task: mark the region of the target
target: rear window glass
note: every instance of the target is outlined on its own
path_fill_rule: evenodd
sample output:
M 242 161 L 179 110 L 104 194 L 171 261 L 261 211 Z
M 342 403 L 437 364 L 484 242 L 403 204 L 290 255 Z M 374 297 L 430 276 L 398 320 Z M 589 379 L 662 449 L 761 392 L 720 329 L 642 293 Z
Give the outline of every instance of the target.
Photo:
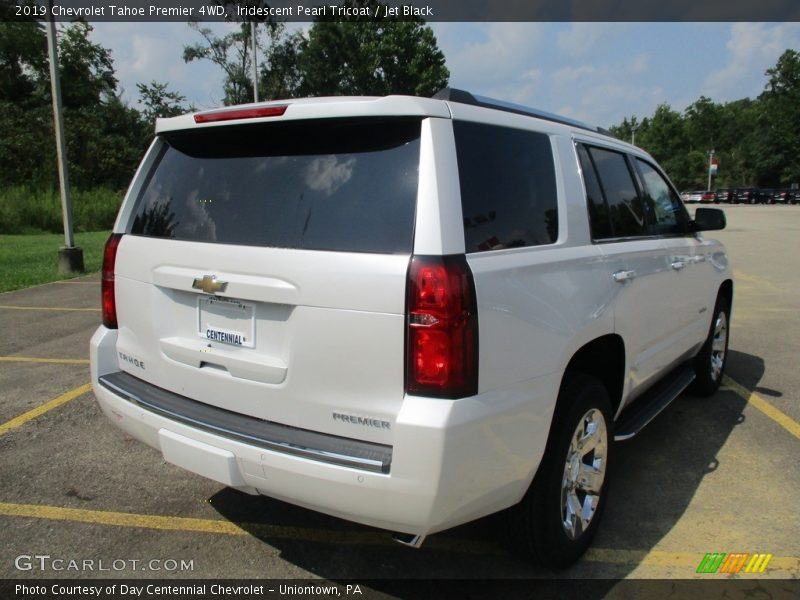
M 356 120 L 327 120 L 213 127 L 163 134 L 165 146 L 142 188 L 130 229 L 131 234 L 189 241 L 288 248 L 379 253 L 407 253 L 411 251 L 418 178 L 420 119 L 360 119 Z
M 555 243 L 558 234 L 557 196 L 553 156 L 549 137 L 542 133 L 463 121 L 454 121 L 454 127 L 464 223 L 465 248 L 468 253 Z

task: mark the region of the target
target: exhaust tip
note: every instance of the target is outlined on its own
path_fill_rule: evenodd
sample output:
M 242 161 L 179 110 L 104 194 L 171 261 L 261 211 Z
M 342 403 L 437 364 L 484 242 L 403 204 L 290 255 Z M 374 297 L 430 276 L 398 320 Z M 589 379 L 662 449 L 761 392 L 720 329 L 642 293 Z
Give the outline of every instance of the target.
M 396 532 L 392 534 L 392 539 L 399 544 L 417 549 L 421 547 L 426 537 L 425 535 L 419 535 Z

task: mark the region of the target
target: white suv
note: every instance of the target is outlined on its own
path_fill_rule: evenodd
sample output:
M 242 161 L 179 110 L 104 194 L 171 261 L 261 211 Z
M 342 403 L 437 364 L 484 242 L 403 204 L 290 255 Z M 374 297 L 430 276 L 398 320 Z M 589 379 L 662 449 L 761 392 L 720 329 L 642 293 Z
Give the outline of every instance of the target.
M 575 121 L 446 89 L 435 97 L 322 98 L 249 105 L 159 120 L 154 141 L 130 187 L 104 254 L 102 303 L 103 323 L 91 340 L 91 377 L 99 404 L 111 421 L 130 435 L 162 451 L 165 460 L 232 487 L 396 532 L 397 540 L 417 547 L 426 535 L 511 507 L 522 547 L 548 566 L 563 566 L 577 559 L 589 544 L 603 507 L 613 440 L 633 436 L 691 383 L 696 393 L 711 394 L 718 388 L 725 363 L 733 283 L 724 247 L 697 232 L 725 227 L 722 211 L 701 208 L 691 220 L 671 183 L 647 153 Z

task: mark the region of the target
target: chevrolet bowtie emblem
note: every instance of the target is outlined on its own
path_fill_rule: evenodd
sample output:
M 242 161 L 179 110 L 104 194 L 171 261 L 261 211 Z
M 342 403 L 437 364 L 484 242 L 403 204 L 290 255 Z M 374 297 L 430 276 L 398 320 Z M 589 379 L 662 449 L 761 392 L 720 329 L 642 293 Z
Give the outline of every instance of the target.
M 216 276 L 206 275 L 201 278 L 194 279 L 192 286 L 195 289 L 199 289 L 206 293 L 213 294 L 217 292 L 224 292 L 228 284 L 227 282 L 217 281 Z

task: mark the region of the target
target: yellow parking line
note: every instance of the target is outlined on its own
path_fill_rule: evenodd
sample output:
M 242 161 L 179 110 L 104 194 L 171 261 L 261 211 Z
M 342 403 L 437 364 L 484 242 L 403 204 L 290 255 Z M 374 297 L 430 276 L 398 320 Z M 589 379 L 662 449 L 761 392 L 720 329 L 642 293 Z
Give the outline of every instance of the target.
M 19 363 L 34 363 L 57 364 L 81 364 L 79 365 L 89 364 L 89 359 L 73 359 L 51 358 L 30 357 L 16 356 L 0 356 L 0 362 Z
M 20 310 L 27 311 L 66 311 L 89 312 L 100 312 L 101 308 L 80 308 L 58 307 L 37 307 L 27 306 L 5 305 L 0 305 L 0 309 Z
M 250 535 L 310 542 L 335 544 L 396 546 L 386 533 L 378 531 L 341 531 L 282 526 L 258 523 L 238 523 L 222 520 L 129 513 L 9 503 L 0 503 L 0 516 L 13 516 L 133 528 L 243 536 Z M 432 539 L 429 547 L 463 553 L 497 554 L 503 551 L 494 544 L 478 542 L 466 542 L 462 540 Z
M 75 522 L 124 527 L 165 530 L 198 532 L 234 535 L 247 535 L 245 531 L 231 522 L 219 520 L 151 515 L 106 511 L 89 510 L 51 506 L 8 503 L 0 503 L 0 515 Z
M 147 529 L 207 533 L 242 536 L 254 533 L 277 538 L 298 539 L 308 541 L 360 544 L 367 543 L 393 543 L 386 535 L 376 531 L 362 532 L 348 532 L 344 535 L 340 532 L 263 524 L 238 524 L 230 521 L 209 519 L 153 515 L 44 506 L 8 503 L 0 503 L 0 515 L 34 518 Z
M 30 421 L 86 393 L 91 390 L 91 384 L 84 384 L 57 397 L 9 421 L 0 425 L 0 436 L 12 430 L 20 427 Z
M 794 420 L 769 402 L 754 392 L 749 390 L 728 376 L 724 376 L 723 383 L 731 390 L 771 419 L 780 425 L 795 437 L 800 439 L 800 423 Z
M 132 528 L 242 536 L 252 535 L 317 543 L 392 546 L 396 545 L 385 532 L 378 531 L 341 531 L 282 526 L 259 523 L 239 523 L 223 520 L 155 515 L 13 503 L 0 503 L 0 516 L 40 519 Z M 631 550 L 607 548 L 590 548 L 582 559 L 591 562 L 673 567 L 685 567 L 694 570 L 702 559 L 704 553 L 674 552 L 659 550 Z M 425 548 L 458 553 L 505 555 L 504 549 L 496 543 L 435 536 L 426 541 Z M 772 570 L 797 572 L 800 557 L 785 556 L 772 558 L 769 564 Z

